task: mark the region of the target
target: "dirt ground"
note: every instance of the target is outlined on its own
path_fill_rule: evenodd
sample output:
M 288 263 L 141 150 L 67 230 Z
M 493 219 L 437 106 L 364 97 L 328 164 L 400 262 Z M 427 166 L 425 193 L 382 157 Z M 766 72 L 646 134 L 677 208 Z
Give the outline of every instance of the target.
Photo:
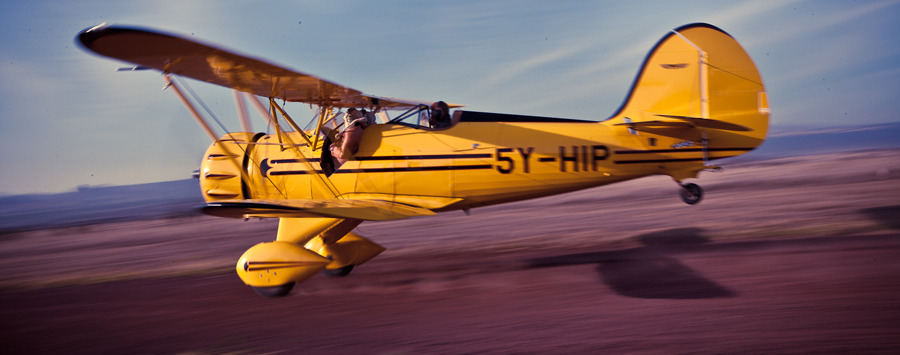
M 244 221 L 203 217 L 115 223 L 0 235 L 0 326 L 0 349 L 9 354 L 60 353 L 371 353 L 375 354 L 432 353 L 899 353 L 900 345 L 900 151 L 873 151 L 728 163 L 724 172 L 703 174 L 696 182 L 706 189 L 703 203 L 687 207 L 677 198 L 677 187 L 669 178 L 655 177 L 558 196 L 473 210 L 470 217 L 456 211 L 432 217 L 360 225 L 359 232 L 389 249 L 345 278 L 316 277 L 296 287 L 292 294 L 282 299 L 262 299 L 239 281 L 232 268 L 239 255 L 253 244 L 274 239 L 276 221 Z

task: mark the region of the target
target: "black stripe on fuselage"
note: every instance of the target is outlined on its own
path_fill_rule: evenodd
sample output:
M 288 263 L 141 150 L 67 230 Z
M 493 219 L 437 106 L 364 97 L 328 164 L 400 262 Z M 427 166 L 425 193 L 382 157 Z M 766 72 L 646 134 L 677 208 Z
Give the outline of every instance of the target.
M 690 162 L 701 162 L 705 160 L 701 157 L 702 158 L 694 158 L 672 159 L 660 159 L 638 160 L 614 161 L 615 164 L 637 164 L 660 163 L 667 163 Z M 725 156 L 721 157 L 709 157 L 708 160 L 712 160 L 728 158 L 734 156 Z
M 492 158 L 493 154 L 446 154 L 444 155 L 421 155 L 399 156 L 364 156 L 354 157 L 354 160 L 361 161 L 397 161 L 420 160 L 456 159 L 477 159 Z M 269 160 L 270 164 L 297 163 L 303 162 L 303 159 L 290 158 L 292 159 L 277 159 Z M 320 158 L 310 158 L 305 161 L 312 162 L 320 162 Z
M 686 149 L 668 149 L 646 150 L 625 150 L 615 151 L 614 153 L 618 155 L 643 154 L 676 153 L 701 153 L 705 150 L 702 148 L 690 148 Z M 704 160 L 701 156 L 696 158 L 680 158 L 658 159 L 621 160 L 614 161 L 615 164 L 637 164 L 660 163 L 694 162 L 700 162 Z M 744 152 L 752 150 L 754 148 L 711 148 L 706 150 L 708 152 L 724 152 L 733 151 Z M 708 160 L 712 160 L 732 157 L 730 156 L 726 156 L 722 157 L 709 157 Z
M 404 167 L 372 168 L 339 169 L 333 174 L 361 173 L 403 172 L 430 171 L 468 170 L 493 169 L 495 166 L 488 164 L 482 165 L 470 165 L 448 166 Z M 271 176 L 296 175 L 301 175 L 317 173 L 322 173 L 324 172 L 318 169 L 314 171 L 306 170 L 272 171 L 268 174 Z
M 668 159 L 646 160 L 638 160 L 618 161 L 614 161 L 615 164 L 638 164 L 657 163 L 661 163 L 684 162 L 692 162 L 696 161 L 699 162 L 705 160 L 702 158 L 687 158 L 683 159 Z
M 485 112 L 469 111 L 461 111 L 460 122 L 503 122 L 526 123 L 546 122 L 563 123 L 596 123 L 596 121 L 591 121 L 572 119 L 534 116 L 517 115 Z
M 406 160 L 424 160 L 447 159 L 475 159 L 492 158 L 493 154 L 448 154 L 444 155 L 422 155 L 400 156 L 368 156 L 354 157 L 354 160 L 363 161 L 383 161 Z
M 292 268 L 310 266 L 319 266 L 327 263 L 328 262 L 316 261 L 298 261 L 294 262 L 286 261 L 278 261 L 276 262 L 249 262 L 244 266 L 245 271 L 255 271 L 277 269 Z
M 626 150 L 614 151 L 615 154 L 642 154 L 665 153 L 671 153 L 694 152 L 702 152 L 704 148 L 691 148 L 687 149 L 669 149 L 647 150 Z M 738 151 L 746 152 L 754 149 L 755 148 L 710 148 L 706 150 L 709 152 Z
M 470 170 L 488 169 L 492 169 L 494 165 L 486 164 L 481 165 L 436 166 L 414 167 L 394 167 L 372 168 L 338 169 L 334 174 L 357 173 L 403 172 L 426 171 Z M 461 159 L 481 159 L 490 158 L 494 155 L 488 154 L 447 154 L 443 155 L 421 155 L 399 156 L 366 156 L 354 157 L 354 160 L 361 161 L 399 161 L 422 160 Z M 319 168 L 314 171 L 308 170 L 297 170 L 273 171 L 268 174 L 272 176 L 301 175 L 317 173 L 324 173 Z M 276 164 L 291 163 L 302 163 L 303 159 L 277 159 L 269 162 Z M 310 162 L 320 162 L 319 157 L 306 160 Z
M 291 158 L 293 159 L 275 159 L 269 160 L 270 165 L 271 164 L 275 164 L 294 163 L 301 163 L 305 160 L 303 159 L 297 159 Z M 308 158 L 310 159 L 306 159 L 306 161 L 311 162 L 320 162 L 320 158 Z

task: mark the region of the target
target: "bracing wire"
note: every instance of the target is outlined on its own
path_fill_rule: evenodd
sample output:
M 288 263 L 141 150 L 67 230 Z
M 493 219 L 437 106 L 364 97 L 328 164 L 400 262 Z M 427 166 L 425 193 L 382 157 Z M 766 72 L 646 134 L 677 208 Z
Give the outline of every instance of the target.
M 231 133 L 217 117 L 193 89 L 189 86 L 187 82 L 183 80 L 176 76 L 175 79 L 178 80 L 180 85 L 186 89 L 186 90 L 191 96 L 194 101 L 198 103 L 226 134 L 230 134 Z
M 176 76 L 175 78 L 180 86 L 184 87 L 193 100 L 198 103 L 226 134 L 230 134 L 231 133 L 217 117 L 193 89 L 183 80 Z M 281 190 L 270 177 L 266 176 L 264 177 L 271 183 L 273 188 L 280 194 L 286 197 L 286 193 L 282 192 Z M 249 153 L 246 148 L 238 145 L 239 148 L 245 155 Z M 255 164 L 260 164 L 251 157 L 250 160 Z

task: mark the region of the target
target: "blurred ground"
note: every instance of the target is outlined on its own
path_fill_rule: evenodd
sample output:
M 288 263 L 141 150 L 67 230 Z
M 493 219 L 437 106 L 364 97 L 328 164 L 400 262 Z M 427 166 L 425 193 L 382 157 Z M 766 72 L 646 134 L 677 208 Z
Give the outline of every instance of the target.
M 263 299 L 241 284 L 232 270 L 237 257 L 253 244 L 274 239 L 276 221 L 237 221 L 204 217 L 172 218 L 0 234 L 0 325 L 0 347 L 8 353 L 279 353 L 353 353 L 592 352 L 665 353 L 728 352 L 836 352 L 895 353 L 900 350 L 900 197 L 900 151 L 886 150 L 727 163 L 724 172 L 703 174 L 697 182 L 706 189 L 705 200 L 695 207 L 682 204 L 677 196 L 677 186 L 668 178 L 650 178 L 559 196 L 473 210 L 470 217 L 456 211 L 433 217 L 361 225 L 358 231 L 389 249 L 345 278 L 314 277 L 283 299 Z

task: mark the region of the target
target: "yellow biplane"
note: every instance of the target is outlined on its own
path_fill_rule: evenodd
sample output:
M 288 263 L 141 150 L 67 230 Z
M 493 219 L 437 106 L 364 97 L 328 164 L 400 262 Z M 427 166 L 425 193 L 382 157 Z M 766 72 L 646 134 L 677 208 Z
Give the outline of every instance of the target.
M 721 29 L 707 24 L 689 24 L 668 32 L 648 54 L 623 105 L 605 121 L 594 121 L 502 114 L 461 110 L 459 105 L 372 96 L 332 82 L 180 36 L 139 28 L 103 25 L 83 30 L 75 41 L 91 52 L 134 64 L 136 69 L 159 69 L 166 82 L 213 140 L 197 174 L 206 204 L 201 211 L 210 215 L 236 218 L 280 218 L 276 240 L 251 247 L 240 258 L 235 269 L 242 280 L 261 295 L 271 297 L 287 295 L 293 286 L 321 271 L 340 276 L 382 252 L 384 248 L 352 231 L 362 222 L 422 216 L 568 192 L 653 175 L 669 175 L 680 185 L 683 202 L 695 205 L 703 195 L 697 184 L 683 182 L 705 170 L 716 169 L 709 161 L 741 155 L 755 148 L 765 139 L 770 115 L 764 85 L 755 65 L 737 41 Z M 179 75 L 233 89 L 244 131 L 215 134 L 176 80 Z M 306 130 L 284 110 L 285 102 L 300 102 L 319 107 Z M 250 132 L 246 117 L 245 99 L 265 117 L 272 134 Z

